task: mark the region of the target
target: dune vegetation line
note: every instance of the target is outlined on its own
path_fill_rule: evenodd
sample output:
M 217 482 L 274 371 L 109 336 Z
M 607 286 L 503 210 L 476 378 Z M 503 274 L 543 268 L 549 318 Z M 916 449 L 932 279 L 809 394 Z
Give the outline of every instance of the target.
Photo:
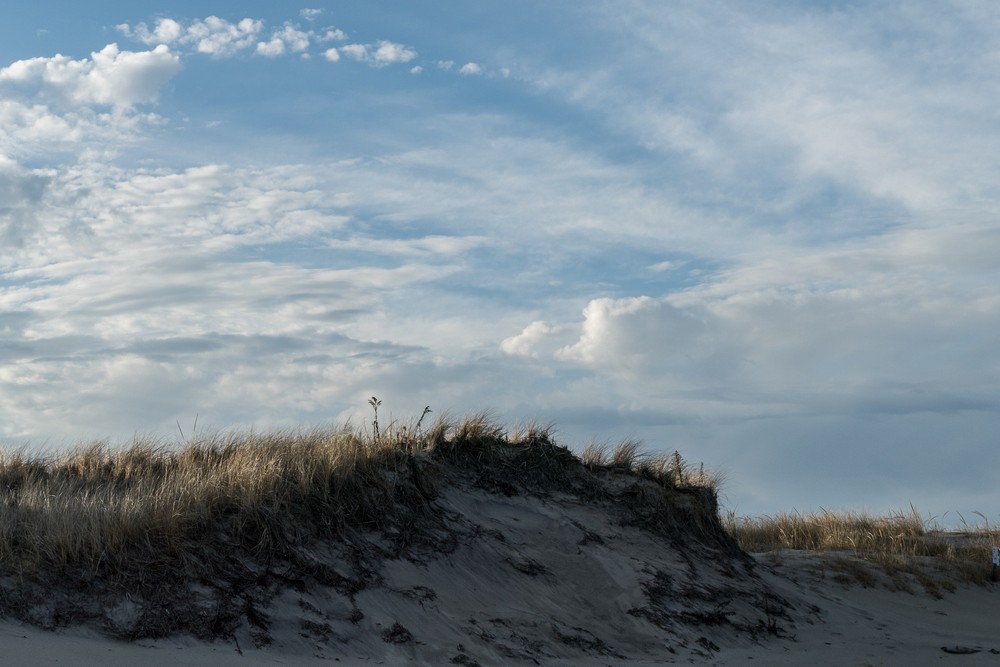
M 590 444 L 579 456 L 553 442 L 553 426 L 534 423 L 507 428 L 484 412 L 455 420 L 444 416 L 424 426 L 430 407 L 415 422 L 379 424 L 380 400 L 369 399 L 375 419 L 363 428 L 340 426 L 258 432 L 246 431 L 191 438 L 177 446 L 142 437 L 120 447 L 94 442 L 62 453 L 32 454 L 23 449 L 0 452 L 0 576 L 43 576 L 68 570 L 111 578 L 135 568 L 181 570 L 207 543 L 249 550 L 258 555 L 281 557 L 294 545 L 356 529 L 383 529 L 420 504 L 421 487 L 401 480 L 417 480 L 421 459 L 460 466 L 487 466 L 501 486 L 505 479 L 535 479 L 553 489 L 569 469 L 622 469 L 668 489 L 697 491 L 710 498 L 709 509 L 716 512 L 720 476 L 701 467 L 689 466 L 679 454 L 652 455 L 631 439 L 614 446 Z M 932 581 L 989 582 L 988 553 L 1000 534 L 986 523 L 959 534 L 939 530 L 915 511 L 880 517 L 854 513 L 781 514 L 769 517 L 720 517 L 724 528 L 746 552 L 775 552 L 787 549 L 851 553 L 852 560 L 876 563 L 897 574 L 908 573 Z M 652 509 L 669 513 L 677 508 L 664 505 Z M 863 568 L 853 574 L 864 583 Z
M 793 512 L 761 517 L 739 517 L 732 513 L 722 518 L 724 527 L 746 552 L 771 553 L 775 560 L 781 559 L 781 550 L 799 550 L 849 556 L 832 558 L 827 563 L 841 571 L 840 578 L 875 586 L 875 574 L 865 563 L 879 565 L 892 584 L 902 590 L 909 590 L 909 574 L 929 592 L 939 598 L 942 590 L 953 591 L 956 583 L 986 584 L 995 577 L 991 558 L 994 545 L 1000 544 L 1000 532 L 980 513 L 981 524 L 965 525 L 962 531 L 947 531 L 940 528 L 933 519 L 924 519 L 912 505 L 908 512 L 900 511 L 881 516 L 860 512 L 820 511 L 808 514 Z
M 493 466 L 499 473 L 557 478 L 569 464 L 590 468 L 621 467 L 668 487 L 703 487 L 714 494 L 713 479 L 702 470 L 689 469 L 680 456 L 644 456 L 634 441 L 612 448 L 590 446 L 581 459 L 552 442 L 551 427 L 529 424 L 507 429 L 482 412 L 457 420 L 441 418 L 423 427 L 428 408 L 416 423 L 379 425 L 377 398 L 370 400 L 375 417 L 370 428 L 334 427 L 227 433 L 204 438 L 194 437 L 177 446 L 142 437 L 120 447 L 96 442 L 56 454 L 32 454 L 24 450 L 0 452 L 0 575 L 41 575 L 70 569 L 113 577 L 119 571 L 181 564 L 207 542 L 218 541 L 261 554 L 284 554 L 290 544 L 336 535 L 347 529 L 379 529 L 397 521 L 405 506 L 421 503 L 410 483 L 412 468 L 421 458 L 443 463 Z

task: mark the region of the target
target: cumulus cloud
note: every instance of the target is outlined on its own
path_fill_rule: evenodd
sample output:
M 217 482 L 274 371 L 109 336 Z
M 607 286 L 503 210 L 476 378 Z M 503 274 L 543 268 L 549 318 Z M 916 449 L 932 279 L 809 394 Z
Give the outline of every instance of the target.
M 717 338 L 719 331 L 709 323 L 697 307 L 678 308 L 666 301 L 643 296 L 623 299 L 600 298 L 592 300 L 583 311 L 584 320 L 578 342 L 558 350 L 557 357 L 578 362 L 612 376 L 624 379 L 658 378 L 657 382 L 675 389 L 677 380 L 690 376 L 710 384 L 720 380 L 719 373 L 728 373 L 740 359 L 733 357 L 731 345 L 722 345 Z
M 520 334 L 502 340 L 500 344 L 501 351 L 508 355 L 535 358 L 539 357 L 543 341 L 550 339 L 552 335 L 558 333 L 557 329 L 540 320 L 531 322 Z
M 318 39 L 323 42 L 334 41 L 345 41 L 349 36 L 343 31 L 337 28 L 327 28 L 323 34 Z
M 286 22 L 282 28 L 272 31 L 269 37 L 261 40 L 264 30 L 264 21 L 257 19 L 246 18 L 234 23 L 214 15 L 184 24 L 169 18 L 158 18 L 151 29 L 144 21 L 133 25 L 122 23 L 114 27 L 124 36 L 148 45 L 182 47 L 216 57 L 229 57 L 252 48 L 257 55 L 274 58 L 290 53 L 298 53 L 304 58 L 310 58 L 309 48 L 314 44 L 345 41 L 349 36 L 342 30 L 331 25 L 318 30 L 302 28 L 291 22 Z M 382 39 L 367 43 L 353 43 L 323 50 L 322 56 L 333 63 L 343 57 L 378 68 L 410 62 L 419 56 L 414 48 L 389 40 Z M 478 64 L 469 62 L 459 71 L 464 75 L 479 74 L 483 71 Z M 323 11 L 318 9 L 304 9 L 299 14 L 312 23 Z M 414 74 L 423 69 L 418 66 L 411 69 Z
M 477 75 L 482 74 L 483 71 L 481 66 L 474 62 L 468 62 L 459 69 L 459 73 L 466 76 L 471 75 Z
M 232 23 L 214 16 L 210 16 L 205 19 L 193 21 L 187 28 L 181 43 L 189 43 L 194 44 L 197 51 L 218 57 L 230 55 L 242 49 L 250 47 L 256 40 L 263 27 L 263 21 L 245 18 L 236 23 Z
M 629 386 L 643 386 L 648 393 L 635 404 L 698 415 L 847 414 L 861 412 L 892 414 L 981 409 L 995 405 L 996 378 L 978 368 L 977 358 L 989 353 L 984 339 L 969 332 L 991 330 L 1000 324 L 1000 303 L 982 287 L 971 287 L 967 280 L 979 272 L 974 245 L 998 243 L 1000 236 L 981 225 L 971 225 L 963 233 L 970 241 L 961 248 L 930 250 L 937 232 L 914 230 L 887 235 L 877 246 L 818 251 L 749 264 L 705 281 L 701 286 L 664 296 L 592 299 L 584 310 L 577 340 L 557 351 L 554 357 L 589 368 L 617 385 L 624 396 L 632 393 Z M 520 354 L 532 354 L 544 331 L 536 327 L 533 334 L 516 340 Z
M 246 18 L 234 23 L 216 16 L 210 16 L 204 19 L 193 20 L 185 26 L 172 19 L 166 18 L 158 19 L 152 31 L 145 23 L 139 23 L 133 28 L 128 23 L 115 26 L 123 35 L 149 45 L 156 44 L 177 44 L 191 46 L 198 52 L 217 57 L 230 56 L 241 50 L 254 46 L 264 25 L 262 20 Z
M 267 57 L 276 57 L 285 53 L 285 42 L 276 36 L 267 42 L 259 42 L 256 48 L 256 52 Z
M 17 61 L 0 70 L 0 86 L 11 86 L 25 94 L 34 95 L 61 105 L 102 105 L 128 108 L 140 103 L 152 102 L 156 100 L 162 87 L 181 69 L 180 58 L 165 45 L 160 45 L 149 51 L 141 52 L 121 51 L 116 44 L 109 44 L 100 51 L 92 53 L 89 59 L 75 60 L 66 56 L 41 57 Z
M 349 58 L 361 62 L 367 63 L 374 67 L 382 67 L 398 63 L 406 63 L 417 57 L 417 51 L 403 45 L 386 40 L 380 40 L 370 44 L 348 44 L 340 47 L 340 53 Z
M 172 19 L 164 18 L 158 20 L 151 32 L 145 23 L 138 23 L 133 30 L 128 24 L 120 24 L 115 26 L 117 30 L 127 37 L 135 39 L 147 45 L 160 44 L 170 44 L 179 40 L 184 35 L 185 31 L 181 24 Z
M 12 153 L 24 152 L 27 146 L 54 142 L 67 143 L 80 140 L 88 127 L 89 123 L 79 115 L 59 115 L 52 112 L 47 105 L 39 104 L 28 104 L 12 100 L 0 101 L 0 147 Z
M 288 21 L 279 29 L 273 30 L 267 39 L 260 39 L 264 32 L 264 21 L 247 17 L 234 23 L 214 15 L 183 24 L 171 18 L 158 18 L 151 29 L 144 21 L 133 25 L 125 23 L 115 26 L 120 33 L 129 38 L 148 45 L 172 45 L 176 48 L 186 48 L 215 57 L 229 57 L 252 48 L 259 55 L 272 58 L 289 53 L 297 53 L 309 58 L 308 48 L 314 43 L 339 42 L 349 38 L 344 31 L 331 25 L 318 30 L 306 29 Z M 378 67 L 398 62 L 407 62 L 416 57 L 416 51 L 387 40 L 382 40 L 369 44 L 346 45 L 344 53 L 352 58 Z M 314 22 L 323 11 L 319 9 L 304 9 L 299 14 L 309 22 Z M 336 49 L 329 49 L 323 54 L 329 61 L 338 56 Z
M 285 53 L 286 48 L 292 52 L 299 53 L 305 52 L 309 48 L 310 42 L 310 34 L 297 29 L 293 26 L 286 24 L 280 31 L 276 31 L 268 42 L 261 42 L 257 44 L 256 53 L 270 57 L 275 57 Z

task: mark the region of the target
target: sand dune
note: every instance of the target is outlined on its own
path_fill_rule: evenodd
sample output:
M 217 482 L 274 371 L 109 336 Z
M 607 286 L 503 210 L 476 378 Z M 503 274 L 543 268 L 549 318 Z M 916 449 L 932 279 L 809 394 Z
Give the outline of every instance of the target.
M 376 530 L 350 529 L 335 539 L 303 543 L 293 552 L 258 563 L 235 550 L 223 571 L 245 577 L 176 583 L 164 598 L 121 590 L 95 601 L 67 602 L 73 595 L 52 582 L 59 594 L 0 624 L 7 664 L 68 665 L 144 664 L 151 665 L 393 664 L 464 665 L 609 665 L 626 664 L 789 665 L 1000 664 L 1000 622 L 994 617 L 997 599 L 993 588 L 965 587 L 936 599 L 917 585 L 908 593 L 846 580 L 827 555 L 798 552 L 749 556 L 721 529 L 713 489 L 677 487 L 615 466 L 584 467 L 577 459 L 562 458 L 559 479 L 535 477 L 527 468 L 445 464 L 421 456 L 409 462 L 410 477 L 397 482 L 418 488 L 424 506 L 403 522 L 390 522 Z M 155 627 L 190 628 L 156 638 Z

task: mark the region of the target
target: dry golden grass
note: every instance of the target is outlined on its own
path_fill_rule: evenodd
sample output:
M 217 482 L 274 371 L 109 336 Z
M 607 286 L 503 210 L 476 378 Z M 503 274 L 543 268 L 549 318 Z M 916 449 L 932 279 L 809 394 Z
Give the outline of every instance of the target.
M 640 441 L 626 439 L 612 449 L 606 444 L 590 443 L 581 454 L 580 459 L 587 468 L 593 470 L 602 468 L 617 469 L 634 472 L 643 478 L 661 481 L 677 488 L 702 488 L 717 492 L 722 482 L 721 475 L 714 471 L 706 471 L 703 465 L 693 469 L 676 450 L 671 454 L 651 455 L 643 451 Z
M 912 506 L 910 511 L 881 516 L 860 513 L 823 511 L 811 514 L 787 513 L 774 516 L 746 518 L 728 515 L 723 524 L 744 550 L 751 552 L 776 552 L 786 549 L 827 552 L 848 552 L 855 562 L 878 564 L 899 588 L 906 588 L 906 575 L 911 575 L 932 594 L 938 594 L 937 587 L 949 587 L 955 582 L 985 583 L 990 580 L 992 546 L 1000 542 L 1000 532 L 990 527 L 988 522 L 959 531 L 944 531 L 932 522 L 924 519 Z M 838 559 L 840 569 L 854 572 L 853 578 L 865 584 L 865 575 L 847 560 Z
M 214 538 L 216 549 L 229 544 L 258 553 L 282 552 L 287 546 L 352 529 L 379 528 L 394 520 L 409 505 L 420 505 L 419 490 L 412 482 L 414 457 L 476 468 L 481 483 L 501 488 L 511 481 L 555 485 L 571 466 L 580 467 L 580 460 L 551 441 L 551 426 L 528 423 L 509 431 L 483 412 L 455 422 L 444 417 L 424 427 L 427 409 L 416 424 L 393 423 L 380 428 L 376 419 L 370 432 L 341 428 L 234 433 L 192 440 L 176 448 L 150 440 L 137 440 L 123 448 L 94 443 L 57 456 L 30 455 L 24 451 L 0 453 L 0 575 L 41 575 L 66 569 L 110 573 L 145 563 L 152 567 L 182 561 Z M 624 468 L 671 488 L 706 486 L 714 494 L 711 475 L 689 470 L 678 455 L 654 459 L 641 453 L 636 442 L 626 441 L 609 455 L 583 454 L 588 468 Z
M 306 511 L 330 529 L 340 524 L 377 523 L 380 514 L 392 500 L 391 490 L 378 466 L 392 466 L 401 450 L 342 429 L 260 434 L 234 434 L 190 443 L 176 450 L 148 441 L 138 441 L 118 450 L 98 443 L 55 457 L 27 457 L 23 452 L 5 455 L 0 462 L 0 562 L 9 570 L 57 569 L 70 564 L 94 570 L 125 557 L 167 558 L 181 552 L 205 530 L 224 522 L 234 539 L 265 548 L 278 538 L 283 524 L 294 525 L 294 514 Z

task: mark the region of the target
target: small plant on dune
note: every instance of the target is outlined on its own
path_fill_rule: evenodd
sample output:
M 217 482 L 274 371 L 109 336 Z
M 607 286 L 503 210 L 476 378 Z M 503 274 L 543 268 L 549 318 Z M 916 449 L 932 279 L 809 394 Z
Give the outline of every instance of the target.
M 374 414 L 374 418 L 372 423 L 373 429 L 373 436 L 376 444 L 380 441 L 380 434 L 378 416 L 378 408 L 382 405 L 382 401 L 373 395 L 368 401 L 369 405 L 373 408 Z
M 419 436 L 422 423 L 425 417 L 432 412 L 430 406 L 425 406 L 420 417 L 417 422 L 414 431 L 416 436 Z

